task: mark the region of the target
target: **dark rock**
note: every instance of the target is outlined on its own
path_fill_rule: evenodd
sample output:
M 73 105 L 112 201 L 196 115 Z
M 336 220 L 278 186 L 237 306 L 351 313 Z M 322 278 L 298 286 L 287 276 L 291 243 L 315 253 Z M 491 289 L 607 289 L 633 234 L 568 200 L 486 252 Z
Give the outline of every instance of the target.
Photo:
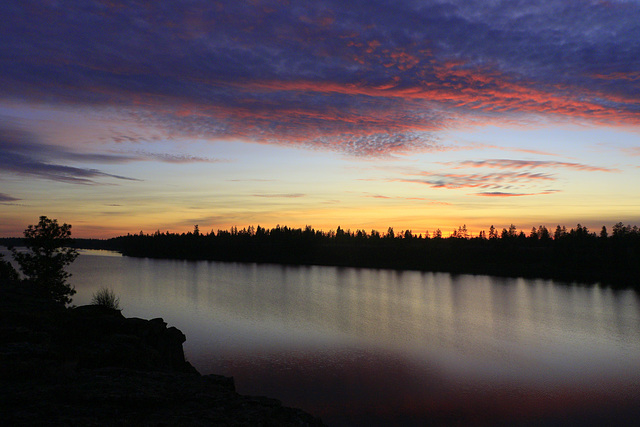
M 120 311 L 100 306 L 81 306 L 70 310 L 62 329 L 57 337 L 64 346 L 63 352 L 83 367 L 95 368 L 106 367 L 118 367 L 143 370 L 193 372 L 194 368 L 185 360 L 182 345 L 186 339 L 185 335 L 175 327 L 167 328 L 167 324 L 160 318 L 149 320 L 134 318 L 125 318 Z
M 0 409 L 3 425 L 22 426 L 190 426 L 308 426 L 323 425 L 320 420 L 300 410 L 284 407 L 279 401 L 263 397 L 246 397 L 236 393 L 232 378 L 213 375 L 202 376 L 185 360 L 182 345 L 186 338 L 182 332 L 159 318 L 148 320 L 124 317 L 120 311 L 98 306 L 87 306 L 65 309 L 31 297 L 27 292 L 0 286 Z

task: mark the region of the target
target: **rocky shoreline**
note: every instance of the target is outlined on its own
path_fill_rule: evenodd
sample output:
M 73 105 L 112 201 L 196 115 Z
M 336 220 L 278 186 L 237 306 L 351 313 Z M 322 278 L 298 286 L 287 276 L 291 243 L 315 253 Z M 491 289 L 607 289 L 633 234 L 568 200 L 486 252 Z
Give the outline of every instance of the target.
M 264 397 L 243 396 L 236 393 L 232 378 L 214 375 L 201 375 L 185 360 L 182 345 L 186 338 L 176 327 L 170 327 L 160 318 L 148 320 L 124 317 L 119 311 L 99 306 L 84 306 L 67 309 L 33 297 L 23 288 L 1 285 L 0 291 L 0 409 L 5 425 L 20 426 L 34 425 L 63 426 L 322 426 L 321 420 L 298 409 L 285 407 L 277 400 Z

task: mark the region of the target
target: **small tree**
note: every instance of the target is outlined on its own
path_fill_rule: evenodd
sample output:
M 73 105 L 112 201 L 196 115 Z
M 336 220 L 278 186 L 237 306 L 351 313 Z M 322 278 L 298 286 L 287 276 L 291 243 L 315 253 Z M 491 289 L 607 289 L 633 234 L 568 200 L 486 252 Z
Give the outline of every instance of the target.
M 71 274 L 65 271 L 65 267 L 73 262 L 79 254 L 75 249 L 68 247 L 71 241 L 71 225 L 65 224 L 59 225 L 56 219 L 52 220 L 45 216 L 41 216 L 37 225 L 29 225 L 24 232 L 25 242 L 28 252 L 19 252 L 15 249 L 11 249 L 13 256 L 28 281 L 32 283 L 39 292 L 57 302 L 63 304 L 71 303 L 71 296 L 75 294 L 75 290 L 67 281 Z

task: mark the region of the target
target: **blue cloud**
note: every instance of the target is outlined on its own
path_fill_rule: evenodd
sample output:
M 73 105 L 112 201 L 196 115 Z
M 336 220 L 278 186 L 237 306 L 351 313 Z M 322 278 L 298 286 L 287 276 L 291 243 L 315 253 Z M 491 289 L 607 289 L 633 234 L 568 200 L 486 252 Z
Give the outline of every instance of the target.
M 154 125 L 164 124 L 177 133 L 300 144 L 357 153 L 378 153 L 394 149 L 394 142 L 412 132 L 435 132 L 469 120 L 533 114 L 634 126 L 640 124 L 640 64 L 636 58 L 640 48 L 640 6 L 637 2 L 581 0 L 509 1 L 450 0 L 414 1 L 306 1 L 214 2 L 195 0 L 188 4 L 159 2 L 142 5 L 132 1 L 68 1 L 50 2 L 27 0 L 1 5 L 0 98 L 83 106 L 92 105 L 137 109 Z M 362 149 L 352 150 L 354 138 L 339 138 L 356 131 L 365 135 L 394 134 L 386 142 L 378 138 L 375 149 L 366 148 L 375 142 L 361 140 Z M 433 134 L 413 145 L 429 147 L 434 138 Z
M 222 160 L 186 155 L 159 153 L 137 152 L 125 154 L 113 154 L 76 152 L 62 147 L 44 144 L 38 141 L 35 135 L 17 128 L 9 126 L 0 122 L 0 172 L 32 176 L 44 179 L 79 184 L 97 184 L 96 179 L 101 178 L 113 178 L 121 180 L 139 181 L 134 178 L 111 174 L 92 168 L 87 168 L 65 165 L 64 162 L 99 164 L 120 164 L 139 161 L 158 161 L 168 163 L 218 162 Z
M 4 193 L 0 193 L 0 203 L 5 203 L 9 202 L 18 201 L 21 199 L 17 198 L 16 198 Z

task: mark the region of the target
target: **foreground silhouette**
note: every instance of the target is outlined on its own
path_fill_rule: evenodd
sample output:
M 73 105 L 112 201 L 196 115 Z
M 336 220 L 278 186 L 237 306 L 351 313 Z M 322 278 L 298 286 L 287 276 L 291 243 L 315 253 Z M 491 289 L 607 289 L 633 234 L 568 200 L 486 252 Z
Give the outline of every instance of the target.
M 306 426 L 322 425 L 320 420 L 299 410 L 285 407 L 277 400 L 261 397 L 247 397 L 236 393 L 232 378 L 213 375 L 202 376 L 185 360 L 182 345 L 186 337 L 176 328 L 170 327 L 160 318 L 149 320 L 126 318 L 117 310 L 97 305 L 66 308 L 46 298 L 34 296 L 28 286 L 0 282 L 0 320 L 2 327 L 0 338 L 0 412 L 5 426 L 58 426 L 62 425 L 139 426 L 177 425 L 199 426 L 220 425 L 273 425 Z
M 124 317 L 118 309 L 115 295 L 106 290 L 95 297 L 95 306 L 67 307 L 75 290 L 65 282 L 69 275 L 63 268 L 78 256 L 75 250 L 61 245 L 69 243 L 70 225 L 59 226 L 56 221 L 41 216 L 38 226 L 31 226 L 24 232 L 29 252 L 12 251 L 26 278 L 22 280 L 10 263 L 0 258 L 0 394 L 0 411 L 4 425 L 18 426 L 99 425 L 127 425 L 146 426 L 169 425 L 264 425 L 321 426 L 320 420 L 300 410 L 283 407 L 279 401 L 263 397 L 246 397 L 236 393 L 232 378 L 213 375 L 202 376 L 185 359 L 182 345 L 186 338 L 176 327 L 170 327 L 160 318 L 148 320 Z

